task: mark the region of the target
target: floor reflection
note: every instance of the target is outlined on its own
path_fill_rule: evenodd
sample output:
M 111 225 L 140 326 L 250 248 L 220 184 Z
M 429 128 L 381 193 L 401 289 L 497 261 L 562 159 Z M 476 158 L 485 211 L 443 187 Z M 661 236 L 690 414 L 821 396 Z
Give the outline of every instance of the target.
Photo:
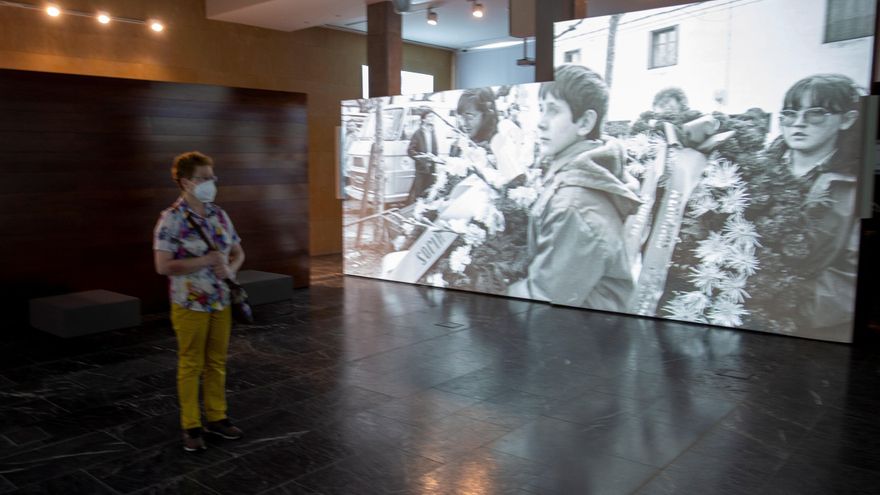
M 876 421 L 880 372 L 876 350 L 566 308 L 516 300 L 341 276 L 336 258 L 313 262 L 314 286 L 296 293 L 293 301 L 258 307 L 256 324 L 236 328 L 229 351 L 229 411 L 248 435 L 241 442 L 211 442 L 205 456 L 186 456 L 179 447 L 175 393 L 175 342 L 164 315 L 149 316 L 142 327 L 64 341 L 24 328 L 9 329 L 0 339 L 0 492 L 43 493 L 267 493 L 382 494 L 857 493 L 880 483 L 880 429 Z

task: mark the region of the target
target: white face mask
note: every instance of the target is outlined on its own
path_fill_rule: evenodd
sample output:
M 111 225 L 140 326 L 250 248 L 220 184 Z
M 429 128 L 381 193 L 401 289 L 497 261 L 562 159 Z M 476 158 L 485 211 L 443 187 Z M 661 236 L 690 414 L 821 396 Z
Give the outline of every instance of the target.
M 194 196 L 203 203 L 212 203 L 216 197 L 217 189 L 214 180 L 207 180 L 195 186 L 192 191 Z

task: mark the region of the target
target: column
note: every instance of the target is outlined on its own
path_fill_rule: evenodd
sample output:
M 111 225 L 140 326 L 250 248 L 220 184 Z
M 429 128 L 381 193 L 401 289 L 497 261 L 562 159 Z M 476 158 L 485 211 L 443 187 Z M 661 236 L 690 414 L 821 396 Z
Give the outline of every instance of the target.
M 536 43 L 535 55 L 536 63 L 535 78 L 536 82 L 552 81 L 554 76 L 553 52 L 554 36 L 554 28 L 553 23 L 574 18 L 576 0 L 540 0 L 536 5 L 535 21 Z
M 382 1 L 367 5 L 368 33 L 368 47 L 367 60 L 369 68 L 369 97 L 398 95 L 401 91 L 401 80 L 400 75 L 402 64 L 402 22 L 401 15 L 395 12 L 391 1 Z

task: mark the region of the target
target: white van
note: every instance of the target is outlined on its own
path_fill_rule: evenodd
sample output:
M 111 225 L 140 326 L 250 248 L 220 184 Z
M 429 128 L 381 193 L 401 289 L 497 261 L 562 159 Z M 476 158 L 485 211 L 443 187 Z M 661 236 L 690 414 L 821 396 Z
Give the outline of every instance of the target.
M 402 104 L 390 104 L 382 107 L 383 155 L 384 188 L 383 199 L 385 205 L 406 202 L 415 174 L 414 161 L 409 157 L 407 151 L 412 135 L 420 127 L 421 111 L 426 108 L 431 108 L 450 121 L 448 108 L 437 108 L 436 102 L 428 101 L 415 101 Z M 359 200 L 363 198 L 371 151 L 375 136 L 375 112 L 371 112 L 365 121 L 357 141 L 351 144 L 345 157 L 349 183 L 345 188 L 347 197 Z M 448 138 L 454 135 L 441 120 L 436 119 L 434 128 L 437 135 L 439 157 L 447 157 L 451 144 Z M 374 194 L 371 190 L 369 201 L 376 202 Z M 376 186 L 372 185 L 371 189 L 375 192 Z

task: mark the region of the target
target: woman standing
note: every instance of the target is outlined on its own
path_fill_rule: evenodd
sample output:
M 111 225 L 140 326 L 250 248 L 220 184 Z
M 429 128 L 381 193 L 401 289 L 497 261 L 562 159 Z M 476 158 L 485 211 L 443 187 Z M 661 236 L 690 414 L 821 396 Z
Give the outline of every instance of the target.
M 227 352 L 231 329 L 230 292 L 224 280 L 234 278 L 245 257 L 235 229 L 227 213 L 214 203 L 217 178 L 214 174 L 212 158 L 195 151 L 182 154 L 175 158 L 172 169 L 172 177 L 181 189 L 181 196 L 172 206 L 162 212 L 155 228 L 153 246 L 156 272 L 169 277 L 170 317 L 178 342 L 178 367 L 177 380 L 184 450 L 192 452 L 206 449 L 201 433 L 206 432 L 228 439 L 239 439 L 243 433 L 228 420 L 225 388 Z M 207 424 L 203 430 L 199 402 L 200 379 L 202 383 Z M 208 245 L 203 238 L 203 234 L 213 245 Z

